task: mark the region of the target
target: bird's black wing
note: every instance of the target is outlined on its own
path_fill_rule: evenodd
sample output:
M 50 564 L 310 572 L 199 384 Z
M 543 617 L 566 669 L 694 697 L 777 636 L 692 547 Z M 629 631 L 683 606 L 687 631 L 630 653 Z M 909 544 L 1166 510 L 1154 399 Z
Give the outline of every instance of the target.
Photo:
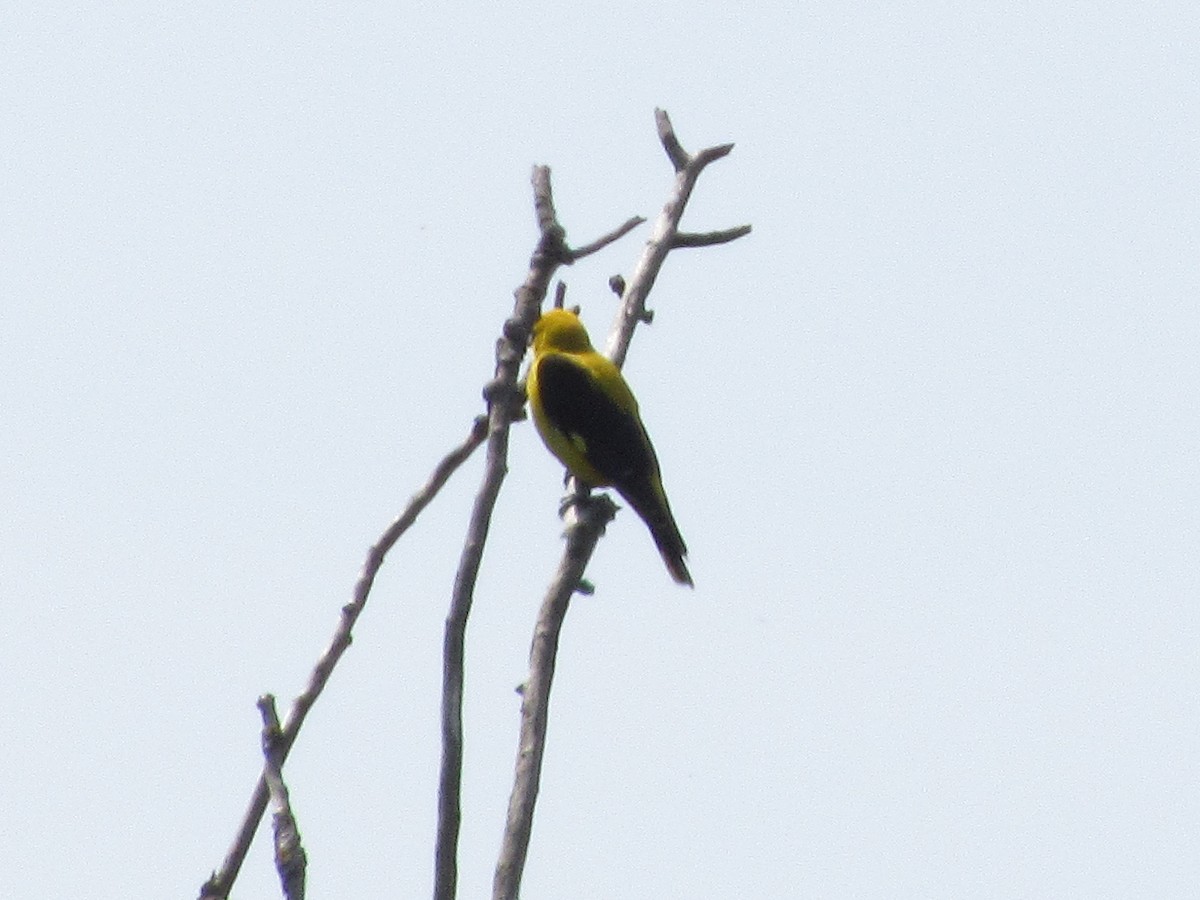
M 587 460 L 611 484 L 641 484 L 657 475 L 658 467 L 652 446 L 636 414 L 622 408 L 601 389 L 585 369 L 564 355 L 550 354 L 538 361 L 538 383 L 543 409 L 548 420 L 562 432 L 582 442 Z

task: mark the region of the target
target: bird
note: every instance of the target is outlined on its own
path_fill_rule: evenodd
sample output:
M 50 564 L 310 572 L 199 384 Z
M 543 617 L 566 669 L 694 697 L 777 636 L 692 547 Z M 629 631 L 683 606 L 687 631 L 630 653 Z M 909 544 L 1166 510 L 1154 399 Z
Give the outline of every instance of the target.
M 589 487 L 613 487 L 646 524 L 671 577 L 680 585 L 695 586 L 684 559 L 688 550 L 674 518 L 662 482 L 658 460 L 639 413 L 638 403 L 617 365 L 593 348 L 585 327 L 573 311 L 557 308 L 546 311 L 534 324 L 532 335 L 533 358 L 525 384 L 535 426 L 545 445 L 579 481 Z

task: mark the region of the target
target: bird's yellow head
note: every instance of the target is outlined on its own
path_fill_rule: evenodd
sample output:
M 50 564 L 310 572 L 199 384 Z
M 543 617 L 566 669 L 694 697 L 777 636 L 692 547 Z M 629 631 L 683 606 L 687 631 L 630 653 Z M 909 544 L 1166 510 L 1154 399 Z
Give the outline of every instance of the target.
M 533 327 L 533 347 L 535 355 L 550 350 L 571 353 L 589 352 L 593 350 L 587 331 L 576 314 L 564 309 L 551 309 L 542 314 Z

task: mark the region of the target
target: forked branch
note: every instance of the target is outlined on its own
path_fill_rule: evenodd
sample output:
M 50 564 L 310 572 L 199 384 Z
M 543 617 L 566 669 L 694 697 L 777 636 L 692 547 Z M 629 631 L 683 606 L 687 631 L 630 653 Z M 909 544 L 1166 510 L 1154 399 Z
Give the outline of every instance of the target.
M 688 153 L 682 146 L 665 111 L 658 108 L 655 113 L 659 138 L 676 172 L 675 181 L 631 275 L 627 280 L 617 318 L 609 335 L 605 350 L 610 359 L 619 366 L 623 365 L 633 332 L 638 323 L 647 319 L 646 299 L 670 251 L 678 246 L 701 246 L 727 242 L 749 234 L 752 226 L 744 225 L 718 232 L 712 232 L 705 238 L 680 232 L 680 221 L 694 187 L 702 171 L 711 163 L 729 154 L 735 145 L 729 143 L 703 149 L 695 154 Z
M 556 269 L 609 244 L 636 226 L 640 220 L 631 219 L 598 240 L 574 250 L 567 244 L 565 231 L 555 213 L 548 166 L 537 166 L 533 172 L 534 207 L 540 238 L 531 258 L 527 278 L 516 291 L 514 312 L 504 324 L 502 339 L 497 343 L 495 375 L 484 390 L 488 405 L 488 449 L 483 481 L 477 494 L 455 580 L 450 607 L 445 624 L 443 650 L 442 753 L 439 781 L 434 897 L 438 900 L 453 900 L 457 889 L 457 846 L 461 820 L 461 776 L 463 752 L 462 716 L 465 637 L 474 589 L 495 503 L 507 469 L 509 426 L 520 415 L 525 398 L 518 385 L 518 373 L 530 334 Z
M 376 576 L 388 552 L 415 521 L 457 469 L 486 438 L 488 420 L 480 415 L 475 420 L 468 438 L 441 460 L 425 484 L 410 500 L 404 511 L 393 521 L 370 549 L 353 590 L 352 600 L 342 608 L 338 624 L 328 646 L 314 666 L 305 689 L 293 702 L 286 723 L 281 727 L 273 748 L 278 766 L 283 764 L 309 711 L 319 697 L 339 660 L 351 643 L 353 626 L 364 609 Z M 225 900 L 232 889 L 266 808 L 269 794 L 266 772 L 259 778 L 234 840 L 221 866 L 201 888 L 200 900 Z
M 550 695 L 560 634 L 573 592 L 581 590 L 584 570 L 604 529 L 615 513 L 615 506 L 605 495 L 576 497 L 565 508 L 567 548 L 540 610 L 530 651 L 530 674 L 522 689 L 521 722 L 513 789 L 510 797 L 505 831 L 493 883 L 493 900 L 517 900 L 527 856 L 545 746 Z M 656 110 L 659 137 L 676 171 L 676 180 L 630 279 L 623 284 L 615 279 L 611 284 L 623 290 L 621 308 L 607 343 L 606 354 L 619 366 L 623 364 L 636 323 L 649 319 L 645 300 L 670 250 L 679 245 L 679 223 L 698 176 L 707 164 L 728 154 L 734 145 L 726 144 L 704 150 L 693 156 L 683 149 L 664 110 Z M 730 241 L 751 231 L 748 225 L 724 233 Z M 684 242 L 695 240 L 683 235 Z

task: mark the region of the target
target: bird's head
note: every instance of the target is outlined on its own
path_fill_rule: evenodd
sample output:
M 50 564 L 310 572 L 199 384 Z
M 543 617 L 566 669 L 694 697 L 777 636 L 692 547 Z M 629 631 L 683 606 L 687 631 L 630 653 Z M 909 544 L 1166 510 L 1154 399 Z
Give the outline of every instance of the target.
M 587 352 L 593 350 L 587 331 L 576 314 L 567 310 L 555 308 L 545 312 L 534 325 L 532 340 L 535 354 L 550 350 L 565 352 Z

